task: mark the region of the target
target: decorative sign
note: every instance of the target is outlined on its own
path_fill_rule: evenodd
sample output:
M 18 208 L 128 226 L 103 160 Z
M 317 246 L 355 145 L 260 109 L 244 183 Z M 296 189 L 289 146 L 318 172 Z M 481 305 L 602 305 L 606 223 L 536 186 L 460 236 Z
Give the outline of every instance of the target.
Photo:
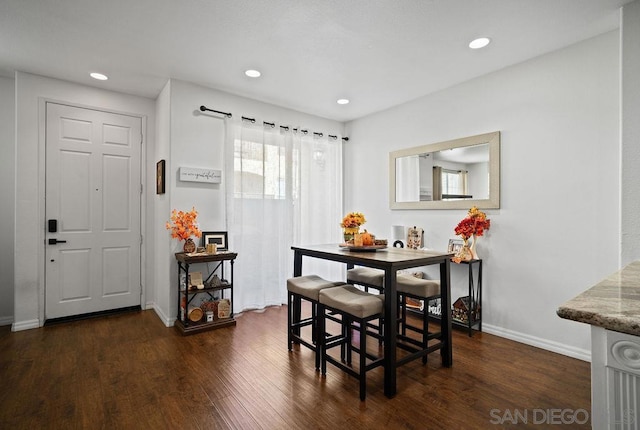
M 196 168 L 180 167 L 179 177 L 181 181 L 197 182 L 214 183 L 221 183 L 221 171 L 219 170 Z

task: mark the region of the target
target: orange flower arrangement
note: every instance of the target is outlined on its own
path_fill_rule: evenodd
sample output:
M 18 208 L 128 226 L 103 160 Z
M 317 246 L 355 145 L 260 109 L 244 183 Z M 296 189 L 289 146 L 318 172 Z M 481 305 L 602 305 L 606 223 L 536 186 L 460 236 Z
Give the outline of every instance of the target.
M 453 231 L 467 241 L 471 236 L 482 236 L 485 230 L 489 230 L 490 226 L 490 220 L 487 218 L 485 213 L 481 211 L 474 205 L 469 211 L 466 218 L 460 221 Z
M 366 222 L 365 216 L 359 212 L 349 212 L 343 219 L 340 225 L 342 228 L 349 229 L 359 229 L 360 226 Z
M 187 240 L 193 236 L 197 237 L 201 237 L 201 232 L 196 222 L 198 213 L 193 206 L 190 212 L 177 211 L 176 209 L 172 210 L 170 221 L 166 223 L 166 229 L 171 230 L 171 237 L 180 239 L 181 240 Z

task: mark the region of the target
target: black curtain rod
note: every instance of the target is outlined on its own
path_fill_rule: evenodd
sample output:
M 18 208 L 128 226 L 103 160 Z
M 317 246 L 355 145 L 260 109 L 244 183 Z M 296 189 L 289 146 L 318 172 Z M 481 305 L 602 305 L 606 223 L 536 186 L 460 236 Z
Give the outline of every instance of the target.
M 229 118 L 233 117 L 232 116 L 232 114 L 227 112 L 223 112 L 211 109 L 206 108 L 203 104 L 201 107 L 200 105 L 200 111 L 205 112 L 203 111 L 208 111 L 224 115 Z
M 232 113 L 217 111 L 218 110 L 208 109 L 204 105 L 200 106 L 200 111 L 208 111 L 224 115 L 231 119 Z M 252 123 L 256 122 L 255 118 L 246 117 L 242 116 L 241 118 Z M 276 124 L 271 122 L 263 121 L 263 125 L 268 125 L 274 128 Z M 314 135 L 318 137 L 323 137 L 323 132 L 313 132 Z M 290 127 L 281 125 L 280 128 L 288 131 Z M 300 129 L 300 133 L 307 134 L 308 130 Z M 349 141 L 349 137 L 342 137 L 342 141 Z M 328 135 L 328 137 L 335 139 L 338 137 L 334 135 Z M 297 132 L 298 130 L 297 128 L 293 128 L 293 131 Z

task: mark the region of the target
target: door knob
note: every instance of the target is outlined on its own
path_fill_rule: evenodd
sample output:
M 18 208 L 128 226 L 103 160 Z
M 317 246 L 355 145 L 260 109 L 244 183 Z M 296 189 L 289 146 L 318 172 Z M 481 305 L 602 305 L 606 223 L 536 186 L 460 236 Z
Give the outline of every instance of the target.
M 50 238 L 52 239 L 48 239 L 48 244 L 50 245 L 54 245 L 58 243 L 67 243 L 67 241 L 65 240 L 58 240 L 54 238 Z

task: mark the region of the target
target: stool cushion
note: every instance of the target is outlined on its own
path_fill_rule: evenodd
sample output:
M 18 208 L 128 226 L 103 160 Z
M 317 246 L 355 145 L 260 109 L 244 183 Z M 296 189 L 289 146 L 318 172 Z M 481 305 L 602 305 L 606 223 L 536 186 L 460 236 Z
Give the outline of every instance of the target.
M 351 285 L 345 285 L 339 287 L 329 288 L 321 290 L 319 294 L 319 302 L 331 308 L 359 318 L 366 318 L 376 314 L 382 314 L 383 310 L 384 295 L 376 295 L 362 291 Z
M 397 275 L 396 288 L 398 293 L 404 293 L 426 298 L 440 295 L 440 282 L 438 281 L 418 278 L 408 275 Z
M 384 271 L 377 269 L 370 268 L 364 267 L 358 267 L 351 269 L 347 270 L 347 282 L 358 284 L 366 284 L 378 287 L 378 288 L 383 289 L 384 285 Z
M 302 296 L 311 300 L 318 301 L 318 294 L 320 290 L 341 285 L 345 285 L 345 283 L 341 281 L 336 282 L 328 281 L 316 275 L 307 275 L 305 276 L 295 277 L 287 280 L 287 288 L 289 292 Z

